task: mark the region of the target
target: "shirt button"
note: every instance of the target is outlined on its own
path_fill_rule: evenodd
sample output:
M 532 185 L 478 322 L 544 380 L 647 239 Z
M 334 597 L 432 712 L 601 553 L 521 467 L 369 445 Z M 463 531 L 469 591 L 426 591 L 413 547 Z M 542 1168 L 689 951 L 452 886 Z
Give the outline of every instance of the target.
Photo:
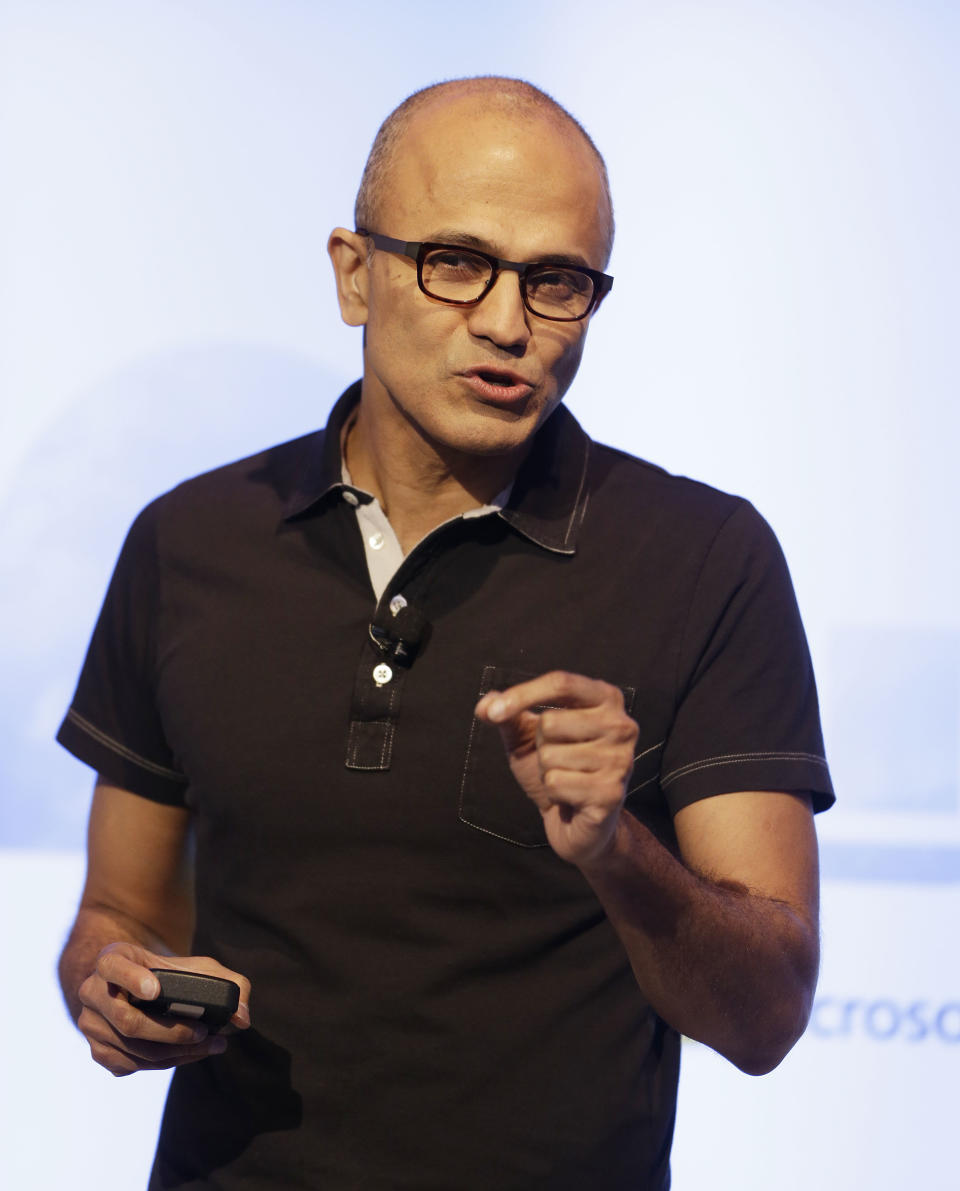
M 390 667 L 384 663 L 380 663 L 373 669 L 373 678 L 377 686 L 382 686 L 389 682 L 393 677 L 393 673 Z
M 374 550 L 380 550 L 384 544 L 384 534 L 378 531 L 370 536 L 368 539 L 369 546 Z
M 405 597 L 401 594 L 396 594 L 391 600 L 389 604 L 389 608 L 393 616 L 398 615 L 401 610 L 408 606 Z
M 359 499 L 354 492 L 345 489 L 342 494 L 345 502 L 354 507 L 358 506 L 359 502 Z

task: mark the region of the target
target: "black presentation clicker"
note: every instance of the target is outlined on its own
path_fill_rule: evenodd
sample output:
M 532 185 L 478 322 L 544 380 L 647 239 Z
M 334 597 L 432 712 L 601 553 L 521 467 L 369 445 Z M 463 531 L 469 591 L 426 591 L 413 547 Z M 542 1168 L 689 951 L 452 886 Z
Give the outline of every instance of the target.
M 212 1034 L 225 1025 L 238 1008 L 240 989 L 236 983 L 226 979 L 188 971 L 155 968 L 151 970 L 160 982 L 160 994 L 153 1000 L 130 997 L 130 1003 L 152 1015 L 181 1017 L 203 1023 Z

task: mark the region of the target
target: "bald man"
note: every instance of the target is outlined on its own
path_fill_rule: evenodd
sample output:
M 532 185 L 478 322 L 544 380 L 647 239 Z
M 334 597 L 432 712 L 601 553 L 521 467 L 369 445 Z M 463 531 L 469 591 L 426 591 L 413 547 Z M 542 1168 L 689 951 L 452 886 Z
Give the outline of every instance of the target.
M 60 965 L 65 997 L 97 1061 L 116 1074 L 176 1067 L 149 1187 L 409 1191 L 666 1189 L 681 1033 L 706 1043 L 752 1074 L 771 1070 L 805 1029 L 818 966 L 817 854 L 812 815 L 832 802 L 810 664 L 785 565 L 771 533 L 749 504 L 592 443 L 560 403 L 577 371 L 590 321 L 609 292 L 613 215 L 604 163 L 583 128 L 541 91 L 517 80 L 485 78 L 436 85 L 408 98 L 379 131 L 358 194 L 355 229 L 335 228 L 328 243 L 344 322 L 363 327 L 363 376 L 335 405 L 326 429 L 186 483 L 144 509 L 125 543 L 59 740 L 99 773 L 91 812 L 87 887 Z M 147 1006 L 160 993 L 157 968 L 219 975 L 239 985 L 239 1005 L 225 1031 Z

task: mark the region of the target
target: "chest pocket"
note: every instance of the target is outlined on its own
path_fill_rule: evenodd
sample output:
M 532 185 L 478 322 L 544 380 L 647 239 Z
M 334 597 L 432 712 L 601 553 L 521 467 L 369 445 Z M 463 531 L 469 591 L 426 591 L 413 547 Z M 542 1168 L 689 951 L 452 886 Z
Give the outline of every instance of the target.
M 498 727 L 474 719 L 471 724 L 460 790 L 459 817 L 464 824 L 511 844 L 529 848 L 548 847 L 540 811 L 519 786 L 510 770 Z M 535 673 L 490 665 L 483 669 L 477 700 L 492 690 L 502 690 L 537 677 Z M 628 715 L 631 710 L 634 688 L 620 687 Z M 632 778 L 627 788 L 631 790 L 635 782 Z M 534 708 L 535 712 L 545 710 L 544 706 Z

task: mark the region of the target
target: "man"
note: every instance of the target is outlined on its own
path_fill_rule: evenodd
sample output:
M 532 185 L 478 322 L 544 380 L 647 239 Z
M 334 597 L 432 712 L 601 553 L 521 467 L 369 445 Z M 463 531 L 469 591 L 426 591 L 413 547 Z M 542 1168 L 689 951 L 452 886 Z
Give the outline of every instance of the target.
M 755 1074 L 775 1067 L 806 1026 L 818 965 L 816 845 L 811 812 L 831 802 L 809 662 L 784 564 L 772 536 L 749 505 L 591 443 L 559 403 L 577 370 L 589 321 L 607 292 L 612 213 L 603 162 L 581 127 L 536 88 L 510 79 L 445 83 L 410 97 L 379 132 L 357 199 L 357 230 L 335 229 L 328 242 L 344 321 L 364 328 L 364 377 L 336 405 L 326 430 L 184 484 L 140 514 L 122 553 L 60 741 L 101 772 L 92 806 L 88 884 L 60 966 L 66 998 L 98 1061 L 115 1073 L 176 1066 L 150 1187 L 389 1189 L 666 1188 L 681 1031 Z M 157 996 L 156 967 L 185 968 L 234 978 L 242 996 L 229 1038 L 141 1011 L 128 998 Z

